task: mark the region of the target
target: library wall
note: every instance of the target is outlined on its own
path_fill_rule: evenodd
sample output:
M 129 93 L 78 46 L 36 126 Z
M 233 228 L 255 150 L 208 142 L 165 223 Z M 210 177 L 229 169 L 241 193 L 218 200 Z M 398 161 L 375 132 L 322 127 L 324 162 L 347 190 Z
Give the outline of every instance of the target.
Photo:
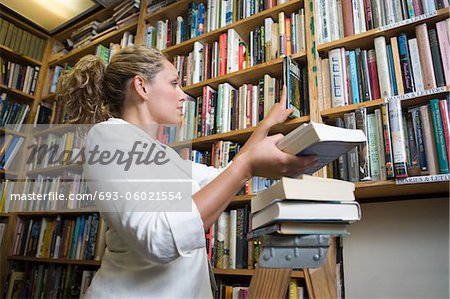
M 346 298 L 449 298 L 449 201 L 447 197 L 442 199 L 413 200 L 393 202 L 364 204 L 361 207 L 363 216 L 361 221 L 350 226 L 351 235 L 344 238 L 344 265 Z

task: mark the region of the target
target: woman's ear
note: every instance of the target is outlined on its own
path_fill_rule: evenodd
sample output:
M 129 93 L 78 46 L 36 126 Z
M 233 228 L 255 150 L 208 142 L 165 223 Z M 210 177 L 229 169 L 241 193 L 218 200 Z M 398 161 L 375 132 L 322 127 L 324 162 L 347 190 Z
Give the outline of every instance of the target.
M 142 100 L 146 101 L 148 98 L 149 91 L 149 87 L 145 80 L 141 76 L 137 75 L 133 77 L 131 85 L 133 86 L 133 88 Z

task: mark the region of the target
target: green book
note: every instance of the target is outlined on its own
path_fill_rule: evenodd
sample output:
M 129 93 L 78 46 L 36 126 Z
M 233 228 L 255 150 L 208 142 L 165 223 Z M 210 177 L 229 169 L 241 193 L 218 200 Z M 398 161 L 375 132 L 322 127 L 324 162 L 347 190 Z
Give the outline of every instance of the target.
M 439 169 L 439 174 L 449 174 L 447 151 L 446 153 L 446 147 L 444 135 L 444 131 L 441 118 L 439 106 L 439 99 L 434 99 L 430 101 L 430 107 L 431 115 L 434 131 L 437 154 Z

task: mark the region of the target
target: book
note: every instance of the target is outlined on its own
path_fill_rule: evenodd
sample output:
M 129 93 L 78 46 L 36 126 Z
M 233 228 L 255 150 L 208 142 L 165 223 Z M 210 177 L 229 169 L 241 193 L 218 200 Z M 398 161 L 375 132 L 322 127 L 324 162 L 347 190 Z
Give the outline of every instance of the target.
M 247 235 L 247 239 L 253 239 L 269 234 L 297 235 L 311 234 L 328 235 L 345 235 L 349 234 L 346 223 L 321 223 L 303 222 L 285 221 L 281 221 L 283 222 L 278 222 L 271 225 L 261 227 L 248 233 Z
M 296 202 L 285 201 L 280 202 L 276 202 L 257 213 L 252 215 L 252 230 L 253 230 L 267 224 L 278 221 L 309 221 L 332 222 L 352 222 L 360 220 L 361 214 L 358 202 L 338 203 Z
M 300 68 L 298 63 L 286 55 L 283 62 L 283 81 L 286 86 L 286 95 L 287 99 L 286 104 L 286 109 L 293 108 L 292 117 L 299 117 L 303 115 L 302 110 L 300 92 L 301 86 L 302 86 Z
M 334 201 L 355 201 L 354 193 L 355 187 L 353 183 L 333 179 L 329 179 L 305 175 L 301 175 L 296 178 L 289 178 L 285 177 L 281 178 L 279 182 L 267 189 L 257 193 L 251 200 L 251 209 L 252 213 L 256 213 L 274 202 L 285 199 L 293 200 Z
M 311 174 L 330 163 L 356 146 L 364 144 L 366 137 L 363 131 L 340 128 L 318 123 L 311 122 L 302 125 L 292 131 L 279 141 L 277 145 L 279 149 L 287 153 L 299 156 L 317 155 L 318 159 L 318 163 L 305 171 L 305 174 Z

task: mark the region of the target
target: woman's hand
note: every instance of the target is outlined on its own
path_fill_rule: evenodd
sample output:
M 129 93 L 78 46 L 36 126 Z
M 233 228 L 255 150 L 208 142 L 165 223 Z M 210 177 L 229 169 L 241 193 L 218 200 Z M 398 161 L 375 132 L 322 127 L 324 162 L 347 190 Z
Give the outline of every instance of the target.
M 245 144 L 240 150 L 236 157 L 245 152 L 250 148 L 267 137 L 270 130 L 275 125 L 283 123 L 288 117 L 292 113 L 293 109 L 286 109 L 286 87 L 284 84 L 282 91 L 280 101 L 273 106 L 266 117 L 258 124 L 255 130 L 249 138 Z
M 286 109 L 286 104 L 287 100 L 286 96 L 286 85 L 284 85 L 282 91 L 281 97 L 279 102 L 274 105 L 271 109 L 268 114 L 261 122 L 258 126 L 261 125 L 270 128 L 275 125 L 280 124 L 286 121 L 289 116 L 293 111 L 293 109 L 292 108 Z
M 281 134 L 277 134 L 265 138 L 253 146 L 236 158 L 235 164 L 239 164 L 242 168 L 242 171 L 246 173 L 247 177 L 258 176 L 265 177 L 271 179 L 278 179 L 284 176 L 294 176 L 298 174 L 303 173 L 309 168 L 315 164 L 317 160 L 317 156 L 304 156 L 300 157 L 282 152 L 276 145 L 284 136 Z

